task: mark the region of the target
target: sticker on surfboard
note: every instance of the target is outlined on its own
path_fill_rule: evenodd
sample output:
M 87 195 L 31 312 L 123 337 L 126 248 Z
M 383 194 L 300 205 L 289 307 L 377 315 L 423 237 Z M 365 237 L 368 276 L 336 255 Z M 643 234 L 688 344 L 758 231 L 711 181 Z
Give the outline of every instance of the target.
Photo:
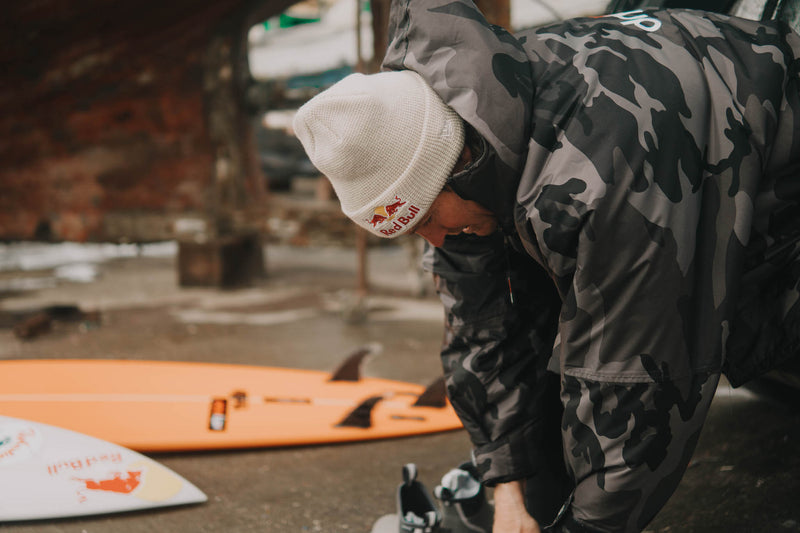
M 208 499 L 199 489 L 171 470 L 132 450 L 89 436 L 52 426 L 0 415 L 0 518 L 0 522 L 57 518 L 111 513 L 204 502 Z

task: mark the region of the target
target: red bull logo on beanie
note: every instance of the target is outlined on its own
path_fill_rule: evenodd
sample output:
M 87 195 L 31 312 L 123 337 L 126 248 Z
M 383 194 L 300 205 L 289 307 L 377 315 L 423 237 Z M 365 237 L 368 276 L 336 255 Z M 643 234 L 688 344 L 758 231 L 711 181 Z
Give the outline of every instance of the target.
M 394 196 L 394 202 L 374 208 L 372 217 L 366 221 L 373 227 L 377 229 L 379 225 L 383 226 L 392 221 L 392 226 L 382 227 L 377 231 L 386 236 L 391 236 L 401 231 L 412 222 L 421 210 L 413 204 L 409 204 L 398 196 Z M 408 204 L 403 215 L 399 217 L 399 211 Z

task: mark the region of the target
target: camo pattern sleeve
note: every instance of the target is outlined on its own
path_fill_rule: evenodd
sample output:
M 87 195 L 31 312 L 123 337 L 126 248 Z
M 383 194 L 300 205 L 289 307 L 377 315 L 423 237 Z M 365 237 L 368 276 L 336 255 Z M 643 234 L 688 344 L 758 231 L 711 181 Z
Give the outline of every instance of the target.
M 447 245 L 439 249 L 427 248 L 426 256 L 427 268 L 435 273 L 436 286 L 446 311 L 444 343 L 441 356 L 450 399 L 473 441 L 476 464 L 484 482 L 490 485 L 513 479 L 536 479 L 542 490 L 533 510 L 538 515 L 552 519 L 569 491 L 564 465 L 559 427 L 561 407 L 558 399 L 559 379 L 546 370 L 552 347 L 560 306 L 560 300 L 551 281 L 531 258 L 508 247 L 500 234 L 484 238 L 469 236 L 448 237 Z

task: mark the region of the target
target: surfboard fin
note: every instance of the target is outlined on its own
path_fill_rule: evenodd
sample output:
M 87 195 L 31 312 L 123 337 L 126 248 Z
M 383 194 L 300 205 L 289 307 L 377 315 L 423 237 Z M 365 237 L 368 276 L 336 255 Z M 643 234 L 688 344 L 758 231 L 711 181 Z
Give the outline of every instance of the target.
M 371 413 L 373 408 L 379 401 L 383 399 L 383 396 L 373 396 L 366 399 L 349 413 L 343 420 L 336 425 L 336 427 L 346 427 L 369 428 L 372 424 Z
M 342 419 L 335 427 L 348 427 L 369 428 L 372 424 L 371 414 L 373 409 L 378 402 L 383 399 L 383 396 L 372 396 L 363 401 Z M 446 406 L 446 395 L 445 380 L 443 376 L 434 381 L 418 398 L 413 407 L 429 407 L 442 408 Z
M 428 386 L 426 390 L 421 394 L 413 405 L 415 407 L 435 407 L 442 408 L 446 406 L 446 393 L 445 380 L 444 376 L 441 376 Z
M 364 360 L 367 356 L 379 353 L 381 349 L 380 344 L 375 343 L 364 346 L 353 353 L 333 372 L 329 381 L 337 381 L 356 382 L 361 379 L 361 368 Z

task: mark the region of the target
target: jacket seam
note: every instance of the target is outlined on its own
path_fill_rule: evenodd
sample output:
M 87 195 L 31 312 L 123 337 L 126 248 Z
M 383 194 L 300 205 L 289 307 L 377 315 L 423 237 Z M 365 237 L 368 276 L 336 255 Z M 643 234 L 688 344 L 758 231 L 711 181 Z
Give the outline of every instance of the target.
M 708 373 L 720 373 L 720 369 L 715 366 L 709 366 L 707 365 L 693 370 L 692 372 L 673 376 L 666 380 L 655 380 L 645 371 L 637 372 L 615 371 L 603 371 L 586 369 L 577 367 L 564 369 L 563 374 L 573 377 L 607 383 L 622 383 L 626 384 L 637 383 L 655 383 L 674 382 L 690 378 L 694 375 Z

